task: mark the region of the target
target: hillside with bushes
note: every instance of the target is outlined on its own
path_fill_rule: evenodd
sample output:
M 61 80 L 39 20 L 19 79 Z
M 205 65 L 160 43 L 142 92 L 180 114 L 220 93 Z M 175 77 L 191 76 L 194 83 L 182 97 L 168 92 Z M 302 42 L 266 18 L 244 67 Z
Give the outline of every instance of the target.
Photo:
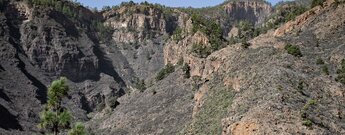
M 98 134 L 181 134 L 185 135 L 204 134 L 243 135 L 286 134 L 345 134 L 345 13 L 345 0 L 299 0 L 279 3 L 274 6 L 263 0 L 228 0 L 216 6 L 201 8 L 174 8 L 147 2 L 136 3 L 132 1 L 124 2 L 116 6 L 106 6 L 99 10 L 84 6 L 80 3 L 67 0 L 0 0 L 0 134 L 8 135 L 29 134 L 67 134 L 71 135 Z

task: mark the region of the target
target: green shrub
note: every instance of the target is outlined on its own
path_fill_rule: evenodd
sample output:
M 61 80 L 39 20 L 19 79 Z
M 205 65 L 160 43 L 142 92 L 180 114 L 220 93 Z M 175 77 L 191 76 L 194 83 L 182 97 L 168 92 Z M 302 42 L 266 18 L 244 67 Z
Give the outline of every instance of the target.
M 203 33 L 208 37 L 210 45 L 212 46 L 208 47 L 202 48 L 205 49 L 207 53 L 203 53 L 202 57 L 206 57 L 213 52 L 222 48 L 223 47 L 222 32 L 220 24 L 216 23 L 216 21 L 214 20 L 206 19 L 199 14 L 192 14 L 192 19 L 191 17 L 193 24 L 192 30 L 195 34 L 195 32 L 199 31 Z M 207 56 L 204 56 L 205 55 Z
M 172 37 L 174 41 L 178 42 L 182 40 L 183 38 L 182 33 L 182 29 L 179 27 L 177 27 L 173 33 Z
M 75 18 L 80 15 L 76 14 L 80 12 L 76 12 L 79 11 L 75 9 L 70 5 L 58 0 L 27 0 L 28 4 L 32 6 L 33 5 L 37 5 L 47 7 L 52 7 L 56 10 L 63 13 L 64 14 L 69 16 Z M 72 3 L 77 6 L 80 4 L 78 3 Z
M 184 73 L 184 78 L 190 78 L 190 69 L 189 65 L 185 63 L 182 68 L 182 69 Z
M 248 42 L 242 42 L 241 46 L 243 47 L 241 48 L 247 49 L 251 44 Z
M 312 109 L 314 108 L 310 109 L 312 106 L 316 106 L 317 101 L 313 99 L 309 100 L 308 101 L 303 107 L 301 111 L 301 116 L 304 120 L 308 117 L 308 113 L 311 113 L 309 112 L 314 110 Z
M 337 75 L 336 80 L 336 81 L 341 82 L 339 83 L 345 84 L 345 59 L 343 59 L 341 63 L 341 65 L 340 69 L 337 70 L 338 77 Z
M 317 101 L 313 99 L 312 99 L 310 100 L 309 100 L 307 104 L 311 106 L 313 105 L 317 105 L 316 104 Z
M 114 97 L 110 97 L 108 100 L 108 101 L 107 105 L 111 108 L 115 108 L 119 103 L 118 104 L 117 98 L 115 95 Z
M 302 123 L 304 126 L 311 127 L 312 125 L 312 121 L 308 119 L 308 120 L 303 121 Z
M 250 22 L 246 20 L 241 20 L 236 26 L 238 27 L 239 31 L 239 33 L 237 37 L 238 41 L 243 42 L 241 43 L 245 43 L 249 40 L 247 39 L 250 39 L 254 37 L 259 35 L 260 29 L 255 29 L 253 24 Z
M 291 10 L 293 11 L 288 12 L 287 16 L 285 18 L 285 22 L 287 22 L 291 20 L 293 20 L 298 16 L 305 12 L 306 10 L 307 12 L 307 8 L 300 6 L 293 6 L 295 7 Z
M 288 43 L 285 47 L 285 51 L 286 49 L 288 53 L 294 56 L 298 57 L 302 57 L 303 56 L 298 46 L 289 44 Z
M 309 101 L 304 105 L 303 110 L 306 111 L 312 106 L 315 106 L 317 102 L 316 100 L 312 99 L 311 100 L 307 100 Z
M 121 2 L 120 5 L 121 7 L 126 6 L 127 7 L 128 5 L 128 7 L 136 5 L 132 0 L 128 2 Z
M 320 58 L 319 57 L 316 61 L 317 66 L 318 65 L 322 65 L 325 64 L 323 60 Z
M 87 132 L 85 127 L 83 123 L 79 122 L 76 122 L 72 129 L 71 129 L 68 131 L 68 135 L 88 135 L 88 132 Z
M 329 71 L 327 65 L 323 65 L 325 66 L 322 66 L 322 72 L 327 75 L 329 75 Z
M 169 74 L 174 72 L 175 71 L 175 67 L 170 63 L 169 63 L 160 71 L 159 71 L 155 79 L 156 79 L 156 81 L 162 80 L 163 79 L 169 75 Z
M 239 29 L 243 31 L 247 31 L 252 29 L 255 27 L 248 21 L 240 21 L 238 25 Z
M 138 81 L 135 86 L 139 91 L 140 89 L 140 92 L 144 92 L 142 91 L 146 90 L 146 85 L 144 80 L 143 79 L 139 81 Z
M 283 90 L 283 86 L 282 85 L 278 85 L 277 88 L 278 91 L 282 91 Z
M 201 76 L 199 76 L 195 75 L 197 76 L 192 76 L 193 83 L 194 82 L 200 82 L 202 80 Z
M 211 48 L 207 47 L 206 45 L 200 44 L 193 44 L 192 48 L 191 52 L 192 50 L 192 52 L 196 57 L 205 58 L 212 53 Z
M 299 91 L 303 91 L 304 87 L 304 83 L 305 82 L 301 81 L 299 82 L 297 87 Z
M 312 8 L 316 6 L 322 6 L 323 4 L 326 0 L 313 0 L 311 6 Z

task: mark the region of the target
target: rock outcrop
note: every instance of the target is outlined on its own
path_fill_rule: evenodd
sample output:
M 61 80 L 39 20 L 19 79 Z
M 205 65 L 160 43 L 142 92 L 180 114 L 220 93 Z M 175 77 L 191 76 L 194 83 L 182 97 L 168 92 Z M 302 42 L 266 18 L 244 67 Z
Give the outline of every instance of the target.
M 174 12 L 169 16 L 164 13 L 163 9 L 150 4 L 147 5 L 129 5 L 121 7 L 117 9 L 112 9 L 103 13 L 104 18 L 106 19 L 104 24 L 109 27 L 113 30 L 112 37 L 112 41 L 117 47 L 128 62 L 131 69 L 133 69 L 134 75 L 139 79 L 150 80 L 153 75 L 160 69 L 164 66 L 162 57 L 163 53 L 162 52 L 164 42 L 175 29 L 177 25 L 178 14 Z
M 234 20 L 245 20 L 249 21 L 253 24 L 257 24 L 256 25 L 263 23 L 268 16 L 273 12 L 273 10 L 270 4 L 267 3 L 262 1 L 257 1 L 253 0 L 255 1 L 246 1 L 234 2 L 230 2 L 224 5 L 223 6 L 224 9 L 227 15 Z
M 307 23 L 311 23 L 315 18 L 324 12 L 328 10 L 326 9 L 332 8 L 331 6 L 336 2 L 333 0 L 328 0 L 322 5 L 324 6 L 317 6 L 310 10 L 297 17 L 296 18 L 296 19 L 290 21 L 283 25 L 275 31 L 274 36 L 281 36 L 285 34 L 290 32 L 295 31 L 297 32 L 301 30 L 303 26 L 307 25 Z

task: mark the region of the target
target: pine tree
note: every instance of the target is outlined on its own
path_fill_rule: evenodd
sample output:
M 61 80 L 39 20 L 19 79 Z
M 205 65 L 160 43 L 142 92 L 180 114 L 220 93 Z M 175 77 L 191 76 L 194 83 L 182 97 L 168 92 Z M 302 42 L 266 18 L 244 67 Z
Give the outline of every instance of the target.
M 53 135 L 57 135 L 62 129 L 68 129 L 70 126 L 70 124 L 72 117 L 69 111 L 65 108 L 61 106 L 61 104 L 62 98 L 66 96 L 69 89 L 69 88 L 65 81 L 66 79 L 62 77 L 60 79 L 53 81 L 51 85 L 48 90 L 48 99 L 47 103 L 44 108 L 44 109 L 40 114 L 40 118 L 41 120 L 38 126 L 44 129 L 49 130 L 55 134 Z
M 69 129 L 68 135 L 87 135 L 87 133 L 85 129 L 85 125 L 84 127 L 83 123 L 79 122 L 78 121 L 70 131 Z

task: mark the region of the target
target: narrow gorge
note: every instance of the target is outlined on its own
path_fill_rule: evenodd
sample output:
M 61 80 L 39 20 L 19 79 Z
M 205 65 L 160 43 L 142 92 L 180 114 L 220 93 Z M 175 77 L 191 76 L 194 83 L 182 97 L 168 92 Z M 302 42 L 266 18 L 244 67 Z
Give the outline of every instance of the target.
M 0 0 L 0 134 L 8 135 L 35 134 L 47 134 L 49 131 L 36 127 L 40 121 L 40 113 L 47 102 L 47 93 L 52 81 L 65 76 L 70 90 L 61 103 L 71 112 L 74 122 L 83 122 L 88 132 L 95 135 L 156 134 L 181 134 L 185 135 L 204 134 L 241 135 L 276 134 L 345 134 L 345 0 L 323 0 L 317 4 L 314 0 L 281 2 L 275 5 L 263 0 L 228 0 L 216 6 L 203 8 L 176 8 L 145 2 L 137 3 L 131 2 L 122 2 L 119 6 L 107 7 L 97 11 L 87 8 L 79 3 L 66 0 Z M 67 130 L 62 130 L 60 134 L 67 134 Z

